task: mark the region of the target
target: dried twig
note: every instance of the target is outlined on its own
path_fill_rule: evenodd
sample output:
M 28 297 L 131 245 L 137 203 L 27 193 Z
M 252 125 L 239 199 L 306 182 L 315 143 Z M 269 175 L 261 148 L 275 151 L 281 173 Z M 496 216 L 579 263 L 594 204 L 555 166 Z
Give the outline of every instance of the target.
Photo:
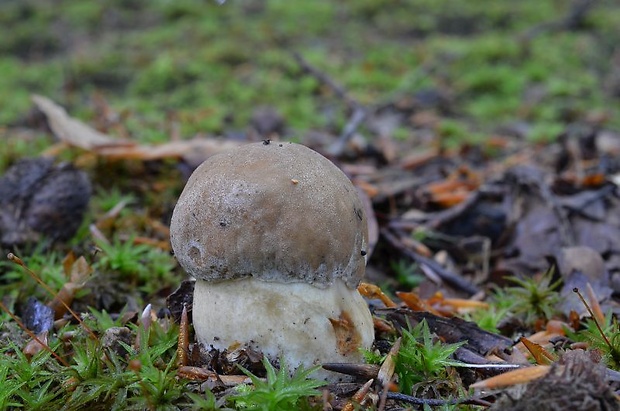
M 353 99 L 343 87 L 335 82 L 332 78 L 311 64 L 300 54 L 296 52 L 292 53 L 294 59 L 305 72 L 311 75 L 331 89 L 335 93 L 337 97 L 343 100 L 350 108 L 353 108 L 357 105 L 361 105 L 354 99 Z
M 486 406 L 490 406 L 490 403 L 479 398 L 449 399 L 450 400 L 436 399 L 429 399 L 419 398 L 404 394 L 400 393 L 392 392 L 388 392 L 387 397 L 389 399 L 410 404 L 416 405 L 439 406 L 461 404 L 477 405 Z
M 328 153 L 335 156 L 339 156 L 343 151 L 349 139 L 353 136 L 355 132 L 374 110 L 365 106 L 352 97 L 343 86 L 337 83 L 328 75 L 311 64 L 306 60 L 297 52 L 292 53 L 294 58 L 299 65 L 305 72 L 314 77 L 331 89 L 337 97 L 344 101 L 352 113 L 339 138 L 327 149 Z
M 475 294 L 480 291 L 477 286 L 466 280 L 457 274 L 451 272 L 432 259 L 425 257 L 403 246 L 396 236 L 393 233 L 386 229 L 382 229 L 381 233 L 391 245 L 398 249 L 402 253 L 416 262 L 421 265 L 425 265 L 438 275 L 445 282 L 458 289 L 471 295 Z

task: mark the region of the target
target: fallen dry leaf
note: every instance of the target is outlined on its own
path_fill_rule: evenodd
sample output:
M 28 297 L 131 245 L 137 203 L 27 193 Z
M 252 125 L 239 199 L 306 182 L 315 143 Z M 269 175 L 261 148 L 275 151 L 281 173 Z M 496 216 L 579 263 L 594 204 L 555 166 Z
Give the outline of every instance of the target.
M 196 138 L 189 140 L 174 141 L 157 145 L 103 145 L 92 148 L 99 155 L 114 159 L 133 159 L 147 161 L 168 158 L 182 158 L 189 157 L 192 159 L 191 163 L 198 165 L 208 157 L 219 152 L 234 148 L 240 144 L 227 140 L 220 140 L 204 137 L 206 138 Z
M 553 354 L 548 351 L 541 345 L 531 341 L 524 337 L 520 337 L 520 341 L 525 347 L 533 357 L 537 365 L 549 365 L 553 362 L 557 360 L 557 356 Z
M 67 114 L 66 110 L 51 100 L 43 96 L 37 95 L 33 95 L 31 98 L 39 110 L 44 113 L 47 118 L 50 127 L 58 139 L 73 146 L 89 150 L 102 146 L 109 145 L 132 145 L 131 142 L 115 140 L 106 134 L 100 132 L 82 122 L 71 117 Z
M 358 406 L 363 404 L 367 396 L 374 381 L 371 379 L 366 382 L 352 397 L 342 409 L 342 411 L 354 411 Z
M 180 140 L 163 143 L 159 145 L 146 145 L 126 140 L 116 139 L 68 115 L 65 109 L 46 97 L 33 94 L 32 99 L 38 109 L 44 113 L 55 136 L 61 141 L 75 147 L 94 152 L 98 155 L 114 159 L 135 159 L 144 161 L 168 158 L 184 158 L 197 166 L 208 157 L 218 152 L 238 146 L 240 143 L 228 140 L 220 140 L 212 138 L 196 138 L 189 140 Z
M 431 313 L 439 316 L 440 314 L 424 300 L 419 297 L 416 292 L 396 292 L 397 295 L 408 307 L 414 311 L 423 311 Z
M 84 257 L 80 255 L 70 266 L 70 279 L 62 287 L 54 297 L 54 298 L 48 305 L 54 312 L 54 317 L 56 320 L 61 318 L 67 313 L 68 309 L 72 302 L 77 291 L 82 289 L 92 274 L 93 270 Z M 72 259 L 69 256 L 69 261 Z
M 397 307 L 397 304 L 392 301 L 379 287 L 373 284 L 365 283 L 359 283 L 358 290 L 360 294 L 369 299 L 378 299 L 382 301 L 387 307 Z
M 487 390 L 503 388 L 519 384 L 524 384 L 545 376 L 552 367 L 545 365 L 538 365 L 519 369 L 506 372 L 502 374 L 480 381 L 470 385 L 470 388 L 477 389 L 489 389 Z

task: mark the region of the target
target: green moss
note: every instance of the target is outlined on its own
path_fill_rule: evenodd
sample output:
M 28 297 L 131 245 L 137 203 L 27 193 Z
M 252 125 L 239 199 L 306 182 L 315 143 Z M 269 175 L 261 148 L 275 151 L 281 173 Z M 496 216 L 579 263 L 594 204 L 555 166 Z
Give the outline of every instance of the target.
M 539 122 L 535 124 L 528 138 L 533 142 L 538 142 L 543 143 L 552 141 L 556 139 L 564 129 L 564 125 L 560 123 L 554 122 Z
M 30 94 L 35 93 L 52 94 L 56 93 L 62 84 L 62 78 L 60 65 L 56 62 L 51 62 L 46 64 L 40 63 L 27 63 L 15 58 L 8 58 L 0 59 L 0 91 L 0 124 L 10 124 L 25 116 L 31 106 L 30 98 Z
M 71 1 L 66 3 L 64 10 L 64 19 L 66 19 L 68 23 L 75 27 L 92 30 L 98 28 L 104 11 L 104 3 L 100 2 L 91 2 Z
M 0 152 L 0 175 L 17 160 L 27 157 L 32 157 L 37 155 L 50 145 L 51 140 L 47 134 L 41 132 L 29 133 L 23 135 L 19 134 L 13 134 L 5 133 L 0 130 L 0 140 L 2 140 L 2 149 Z
M 500 123 L 522 121 L 530 127 L 529 139 L 537 144 L 551 141 L 571 123 L 585 120 L 594 112 L 605 112 L 610 119 L 607 127 L 620 127 L 620 105 L 604 82 L 612 70 L 613 53 L 619 41 L 620 11 L 612 0 L 601 0 L 578 30 L 544 30 L 527 39 L 525 34 L 542 23 L 559 20 L 570 8 L 568 1 L 413 0 L 362 0 L 346 2 L 268 0 L 263 2 L 180 0 L 111 0 L 106 2 L 10 0 L 0 3 L 0 139 L 0 174 L 19 157 L 38 155 L 55 141 L 47 132 L 17 131 L 10 126 L 30 127 L 31 93 L 45 94 L 66 107 L 71 115 L 91 123 L 100 113 L 94 109 L 93 95 L 104 96 L 111 112 L 117 113 L 131 138 L 144 143 L 168 142 L 173 126 L 178 126 L 182 138 L 247 129 L 254 108 L 264 105 L 275 107 L 284 117 L 291 137 L 313 129 L 339 134 L 351 109 L 326 85 L 300 68 L 290 52 L 297 52 L 361 103 L 375 105 L 408 99 L 420 90 L 447 92 L 450 116 L 440 111 L 436 133 L 442 145 L 453 149 L 468 143 L 484 146 L 485 137 Z M 102 366 L 103 352 L 76 339 L 69 373 L 53 373 L 47 368 L 61 366 L 44 353 L 28 361 L 17 348 L 0 366 L 0 380 L 5 380 L 0 406 L 49 409 L 59 405 L 82 409 L 95 403 L 110 408 L 164 408 L 187 403 L 180 390 L 185 390 L 170 370 L 174 352 L 169 338 L 161 338 L 161 347 L 140 358 L 142 371 L 127 370 L 126 359 L 114 359 Z M 138 162 L 102 162 L 91 169 L 96 190 L 89 214 L 70 246 L 81 251 L 93 245 L 88 225 L 123 199 L 132 200 L 103 234 L 113 240 L 95 256 L 86 253 L 98 276 L 129 280 L 138 304 L 179 282 L 170 253 L 133 243 L 130 236 L 152 236 L 148 227 L 154 219 L 165 221 L 180 190 L 178 170 L 165 162 L 157 162 L 147 173 Z M 422 328 L 405 336 L 397 371 L 408 388 L 420 378 L 442 380 L 452 346 L 444 347 Z M 64 254 L 35 252 L 24 260 L 56 289 L 66 281 L 60 265 Z M 22 271 L 1 263 L 7 284 L 2 287 L 9 299 L 20 302 L 24 293 L 49 298 L 34 282 L 21 282 Z M 491 307 L 476 319 L 491 330 L 510 308 L 520 315 L 550 316 L 537 295 L 527 299 L 532 307 Z M 406 124 L 394 129 L 393 138 L 406 143 L 414 131 Z M 228 404 L 240 407 L 250 399 L 272 391 L 269 385 Z M 206 400 L 192 395 L 195 406 L 215 407 L 216 398 L 208 395 Z M 65 391 L 70 376 L 82 378 L 71 391 Z M 419 280 L 406 273 L 400 280 L 412 287 Z M 82 151 L 67 150 L 62 158 L 76 158 Z M 62 353 L 66 345 L 56 345 L 53 335 L 50 345 Z M 152 359 L 163 356 L 163 362 L 154 367 Z M 158 190 L 152 190 L 151 178 L 157 178 Z
M 40 0 L 7 3 L 0 14 L 0 51 L 13 56 L 0 59 L 0 88 L 0 123 L 16 123 L 31 106 L 29 93 L 46 94 L 68 107 L 72 114 L 88 119 L 90 107 L 84 104 L 95 91 L 104 93 L 113 110 L 130 112 L 130 133 L 151 143 L 165 138 L 167 114 L 175 114 L 184 138 L 200 132 L 221 133 L 226 128 L 244 129 L 256 105 L 271 105 L 279 109 L 290 126 L 300 130 L 323 127 L 337 127 L 347 122 L 348 110 L 329 89 L 299 69 L 289 51 L 296 51 L 348 90 L 360 103 L 373 104 L 395 95 L 407 95 L 422 87 L 445 87 L 456 96 L 456 122 L 489 129 L 499 122 L 519 120 L 560 124 L 587 116 L 590 110 L 608 109 L 612 124 L 620 115 L 620 110 L 606 94 L 599 79 L 609 68 L 609 49 L 619 39 L 615 31 L 620 15 L 608 2 L 593 9 L 586 22 L 588 30 L 542 32 L 526 42 L 519 40 L 528 29 L 567 13 L 567 5 L 559 1 L 490 2 L 479 0 L 461 3 L 445 0 L 407 0 L 395 3 L 367 0 L 351 3 L 307 2 L 293 6 L 285 0 L 272 0 L 259 4 L 203 2 L 195 0 L 170 1 L 118 0 L 105 3 L 62 2 L 54 6 Z M 532 90 L 541 94 L 532 100 Z
M 156 95 L 159 93 L 169 93 L 190 83 L 198 77 L 197 67 L 184 60 L 182 56 L 178 56 L 173 53 L 161 53 L 146 67 L 141 70 L 132 84 L 131 91 L 141 96 L 146 97 Z

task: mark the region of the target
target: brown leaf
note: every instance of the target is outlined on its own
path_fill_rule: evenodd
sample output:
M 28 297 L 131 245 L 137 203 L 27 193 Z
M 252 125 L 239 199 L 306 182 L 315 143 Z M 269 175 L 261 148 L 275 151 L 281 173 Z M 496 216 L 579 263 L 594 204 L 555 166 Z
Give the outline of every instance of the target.
M 440 314 L 424 300 L 419 297 L 416 292 L 396 292 L 396 294 L 408 307 L 414 311 L 424 311 L 432 313 L 435 315 L 439 315 Z
M 396 303 L 395 303 L 377 286 L 373 284 L 365 283 L 359 283 L 358 290 L 360 294 L 369 299 L 378 299 L 382 301 L 387 307 L 397 307 Z
M 540 378 L 546 375 L 552 367 L 544 365 L 540 365 L 538 366 L 528 367 L 510 371 L 478 382 L 470 385 L 470 388 L 477 389 L 495 389 L 507 387 L 519 384 L 524 384 Z
M 395 342 L 390 350 L 387 355 L 377 375 L 377 379 L 380 384 L 386 389 L 391 381 L 393 377 L 395 369 L 396 364 L 395 359 L 397 356 L 400 349 L 401 343 L 401 336 Z
M 179 367 L 188 365 L 189 339 L 189 323 L 187 311 L 187 307 L 184 305 L 182 310 L 180 323 L 179 328 L 179 332 L 177 346 L 177 364 Z
M 127 145 L 118 144 L 94 146 L 93 150 L 99 155 L 115 159 L 133 159 L 147 161 L 168 158 L 178 158 L 193 157 L 192 163 L 197 165 L 213 154 L 238 146 L 239 144 L 232 141 L 201 138 L 194 138 L 196 139 L 175 141 L 159 144 L 161 145 L 136 145 L 138 144 Z
M 37 339 L 34 339 L 28 342 L 22 351 L 29 359 L 34 356 L 40 352 L 44 350 L 49 351 L 48 340 L 48 331 L 43 331 L 37 335 Z
M 93 271 L 92 267 L 88 263 L 84 257 L 82 255 L 70 265 L 70 280 L 66 282 L 48 305 L 54 312 L 54 318 L 57 319 L 61 318 L 66 313 L 74 298 L 76 292 L 83 288 L 84 284 L 88 281 Z
M 70 145 L 94 152 L 99 155 L 115 159 L 136 159 L 145 161 L 168 158 L 179 158 L 192 159 L 192 163 L 198 165 L 208 157 L 218 152 L 235 147 L 239 144 L 232 141 L 202 138 L 197 138 L 190 140 L 182 140 L 169 142 L 158 145 L 141 145 L 131 141 L 115 139 L 68 115 L 65 109 L 46 97 L 33 94 L 32 99 L 35 104 L 46 116 L 50 127 L 58 139 Z
M 50 127 L 58 139 L 71 145 L 89 150 L 99 146 L 125 144 L 125 145 L 133 143 L 115 140 L 106 134 L 100 132 L 80 121 L 70 117 L 64 109 L 51 100 L 43 96 L 33 95 L 31 98 L 39 110 L 45 114 Z
M 373 379 L 370 379 L 358 390 L 342 409 L 342 411 L 353 411 L 356 409 L 356 405 L 363 404 L 368 394 L 373 383 Z
M 524 337 L 521 337 L 520 340 L 532 355 L 538 365 L 549 365 L 557 359 L 557 357 L 546 350 L 541 345 L 531 341 Z

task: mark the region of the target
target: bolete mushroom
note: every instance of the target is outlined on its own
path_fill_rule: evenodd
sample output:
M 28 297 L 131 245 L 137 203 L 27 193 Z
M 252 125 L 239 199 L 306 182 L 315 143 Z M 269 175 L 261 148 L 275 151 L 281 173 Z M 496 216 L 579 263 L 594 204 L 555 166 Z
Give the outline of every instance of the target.
M 291 368 L 307 367 L 326 362 L 361 362 L 360 348 L 370 348 L 374 337 L 372 318 L 366 303 L 356 289 L 365 271 L 367 243 L 367 220 L 356 189 L 342 171 L 320 154 L 300 144 L 265 142 L 246 145 L 211 157 L 198 167 L 188 181 L 174 210 L 171 223 L 171 244 L 181 266 L 196 279 L 193 306 L 193 323 L 197 339 L 206 346 L 222 350 L 241 344 L 261 351 L 272 360 L 283 358 Z M 314 375 L 332 381 L 338 381 L 340 375 L 321 370 Z

